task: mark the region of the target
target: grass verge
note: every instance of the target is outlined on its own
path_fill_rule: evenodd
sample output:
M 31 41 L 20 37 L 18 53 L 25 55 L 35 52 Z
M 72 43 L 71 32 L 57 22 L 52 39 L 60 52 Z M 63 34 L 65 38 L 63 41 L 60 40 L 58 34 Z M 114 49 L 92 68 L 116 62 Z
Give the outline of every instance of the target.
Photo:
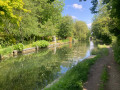
M 97 47 L 92 50 L 91 54 L 94 55 L 100 55 L 101 56 L 108 55 L 109 52 L 107 47 L 109 46 L 105 45 L 98 45 Z
M 53 84 L 53 85 L 49 87 L 44 89 L 45 90 L 83 90 L 83 83 L 85 83 L 87 81 L 90 68 L 96 61 L 97 59 L 104 55 L 108 54 L 108 49 L 102 46 L 101 47 L 99 46 L 100 47 L 96 50 L 92 50 L 94 51 L 94 55 L 96 55 L 96 57 L 89 59 L 87 59 L 83 61 L 78 63 L 78 64 L 68 71 L 67 72 L 67 73 L 60 78 L 58 82 L 54 83 Z
M 104 66 L 104 69 L 103 69 L 101 77 L 99 90 L 104 90 L 105 85 L 108 80 L 109 75 L 108 74 L 107 68 L 108 67 Z

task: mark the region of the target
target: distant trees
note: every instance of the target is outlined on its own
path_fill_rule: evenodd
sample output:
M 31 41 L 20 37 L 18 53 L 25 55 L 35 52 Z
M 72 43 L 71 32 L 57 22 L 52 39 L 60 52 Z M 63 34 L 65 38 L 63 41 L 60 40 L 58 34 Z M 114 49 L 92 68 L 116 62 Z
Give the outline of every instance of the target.
M 74 27 L 73 24 L 73 20 L 71 16 L 66 16 L 62 17 L 59 27 L 58 36 L 64 39 L 68 38 L 66 37 L 71 37 L 73 35 L 73 31 Z
M 74 37 L 75 39 L 82 40 L 87 40 L 90 34 L 90 32 L 89 31 L 86 23 L 82 21 L 73 21 L 72 17 L 70 16 L 65 16 L 63 17 L 62 17 L 59 27 L 58 36 L 64 39 L 66 39 L 68 37 Z
M 88 39 L 89 31 L 87 26 L 85 22 L 81 21 L 75 21 L 74 28 L 75 28 L 74 33 L 74 37 L 78 39 L 79 40 L 84 40 Z

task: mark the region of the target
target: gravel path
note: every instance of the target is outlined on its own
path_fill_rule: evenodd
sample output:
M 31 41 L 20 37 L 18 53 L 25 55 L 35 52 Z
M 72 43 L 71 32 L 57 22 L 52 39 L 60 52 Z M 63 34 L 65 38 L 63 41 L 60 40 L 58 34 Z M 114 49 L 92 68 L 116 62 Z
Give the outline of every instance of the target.
M 100 77 L 103 69 L 105 64 L 106 65 L 108 66 L 109 78 L 108 82 L 106 86 L 105 90 L 120 90 L 120 72 L 119 72 L 120 70 L 118 70 L 118 66 L 120 65 L 116 64 L 116 62 L 114 61 L 112 49 L 110 47 L 109 49 L 109 55 L 107 56 L 105 56 L 96 61 L 96 63 L 91 67 L 89 77 L 88 75 L 88 80 L 84 85 L 83 90 L 99 90 Z

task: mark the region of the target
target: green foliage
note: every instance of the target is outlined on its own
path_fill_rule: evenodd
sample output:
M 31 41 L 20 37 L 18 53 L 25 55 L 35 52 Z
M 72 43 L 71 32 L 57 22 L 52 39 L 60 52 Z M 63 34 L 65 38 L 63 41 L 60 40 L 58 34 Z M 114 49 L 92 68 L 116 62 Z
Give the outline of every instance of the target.
M 113 33 L 117 36 L 120 34 L 120 25 L 119 24 L 120 23 L 120 16 L 119 15 L 120 15 L 120 7 L 119 6 L 120 5 L 120 1 L 119 0 L 110 0 L 110 3 L 112 8 L 111 8 L 111 14 L 110 15 L 112 18 L 115 19 L 114 24 L 113 26 L 115 27 L 112 30 Z M 114 25 L 115 25 L 115 26 Z
M 104 90 L 105 85 L 108 80 L 109 74 L 108 76 L 107 68 L 108 67 L 104 66 L 101 77 L 99 90 Z
M 19 43 L 13 46 L 14 50 L 17 50 L 22 51 L 24 49 L 24 45 L 21 43 Z
M 52 42 L 53 38 L 52 36 L 47 36 L 49 37 L 44 37 L 45 40 L 51 42 Z
M 2 46 L 0 44 L 0 49 L 2 49 Z
M 120 50 L 120 42 L 119 44 L 120 40 L 120 18 L 119 14 L 120 16 L 120 6 L 119 8 L 120 3 L 119 0 L 101 0 L 101 4 L 102 3 L 97 16 L 98 16 L 93 23 L 92 27 L 93 35 L 96 36 L 97 40 L 98 39 L 104 40 L 102 41 L 106 43 L 106 40 L 108 44 L 110 44 L 112 40 L 113 43 L 114 57 L 116 61 L 116 62 L 120 64 L 120 54 L 119 56 Z M 115 35 L 117 39 L 115 42 L 112 38 L 111 40 L 111 36 L 113 39 L 113 35 Z M 96 20 L 97 19 L 99 20 Z M 110 34 L 111 33 L 113 34 Z
M 69 42 L 69 39 L 65 39 L 63 40 L 61 41 L 63 42 Z
M 15 40 L 11 40 L 10 41 L 11 46 L 12 44 L 16 43 L 15 41 L 16 40 L 18 42 L 17 43 L 27 41 L 31 41 L 31 39 L 35 41 L 36 40 L 41 40 L 40 37 L 43 37 L 55 35 L 58 29 L 58 24 L 60 20 L 61 16 L 61 11 L 62 13 L 63 7 L 64 5 L 63 0 L 4 0 L 0 1 L 0 8 L 1 6 L 0 15 L 0 33 L 2 32 L 7 34 L 8 36 L 11 35 Z M 4 40 L 3 43 L 6 43 L 3 45 L 9 45 L 9 40 L 8 40 L 4 38 L 6 36 L 3 36 Z M 27 9 L 24 9 L 25 8 Z
M 6 26 L 6 20 L 8 20 L 13 23 L 13 22 L 19 25 L 19 20 L 20 22 L 21 18 L 18 14 L 14 13 L 15 10 L 18 10 L 27 11 L 27 10 L 23 8 L 24 3 L 23 2 L 22 0 L 11 0 L 13 1 L 9 0 L 1 0 L 0 3 L 0 19 L 1 21 L 0 22 L 3 22 L 1 23 L 0 24 L 2 24 L 3 27 Z
M 120 15 L 119 17 L 120 13 L 120 6 L 119 8 L 120 3 L 119 0 L 92 0 L 91 2 L 93 5 L 92 9 L 91 7 L 91 12 L 94 13 L 95 13 L 99 14 L 101 11 L 102 9 L 102 12 L 106 12 L 106 14 L 110 14 L 109 15 L 112 20 L 112 21 L 109 26 L 110 28 L 110 32 L 114 34 L 114 35 L 118 37 L 118 36 L 120 32 L 120 24 L 119 26 L 120 20 Z M 101 4 L 102 8 L 101 10 L 99 7 L 99 2 Z M 101 13 L 102 16 L 107 16 L 103 14 L 105 13 Z M 83 1 L 83 0 L 79 0 L 82 1 Z M 106 11 L 107 9 L 107 13 Z M 85 1 L 87 0 L 84 0 Z
M 10 46 L 6 48 L 1 48 L 0 50 L 0 54 L 4 55 L 12 53 L 14 48 L 11 46 Z
M 110 33 L 110 29 L 112 28 L 110 28 L 112 20 L 109 16 L 109 12 L 111 12 L 107 10 L 107 8 L 109 5 L 110 4 L 104 5 L 100 3 L 99 7 L 99 11 L 98 15 L 95 15 L 92 26 L 91 31 L 92 29 L 92 34 L 95 38 L 100 40 L 104 43 L 107 44 L 111 44 L 112 40 L 112 34 Z
M 117 63 L 120 64 L 120 40 L 119 39 L 115 41 L 114 41 L 112 46 L 113 48 L 114 54 L 114 58 Z
M 91 53 L 93 55 L 100 55 L 101 56 L 108 55 L 108 49 L 106 45 L 99 45 L 93 49 Z
M 3 32 L 8 35 L 8 36 L 12 34 L 12 35 L 16 35 L 16 33 L 19 33 L 18 29 L 20 25 L 20 23 L 22 19 L 21 14 L 16 11 L 20 11 L 25 13 L 26 11 L 26 13 L 30 11 L 26 9 L 24 9 L 24 4 L 22 0 L 0 0 L 0 32 Z M 14 41 L 13 44 L 11 41 L 6 43 L 9 44 L 7 46 L 12 43 L 13 45 Z M 7 41 L 6 39 L 5 41 Z M 15 31 L 16 30 L 18 31 Z
M 63 18 L 62 16 L 61 22 L 59 26 L 58 36 L 64 39 L 67 39 L 65 38 L 69 37 L 73 35 L 74 26 L 73 28 L 73 21 L 72 17 L 68 16 L 64 16 Z
M 89 38 L 89 31 L 87 26 L 85 22 L 81 21 L 76 21 L 74 27 L 75 28 L 74 31 L 74 37 L 78 39 L 79 40 L 85 40 Z
M 44 40 L 40 40 L 42 41 L 37 41 L 32 44 L 33 47 L 36 47 L 37 46 L 41 48 L 47 47 L 49 44 L 49 42 Z
M 57 28 L 56 27 L 51 21 L 52 20 L 48 20 L 47 23 L 46 21 L 44 25 L 41 24 L 41 31 L 40 29 L 41 33 L 40 32 L 41 35 L 42 36 L 46 37 L 47 35 L 47 37 L 50 36 L 56 35 Z
M 2 47 L 10 46 L 16 44 L 16 40 L 15 39 L 12 35 L 8 34 L 4 34 L 4 36 L 3 40 L 0 40 L 1 42 L 0 43 Z

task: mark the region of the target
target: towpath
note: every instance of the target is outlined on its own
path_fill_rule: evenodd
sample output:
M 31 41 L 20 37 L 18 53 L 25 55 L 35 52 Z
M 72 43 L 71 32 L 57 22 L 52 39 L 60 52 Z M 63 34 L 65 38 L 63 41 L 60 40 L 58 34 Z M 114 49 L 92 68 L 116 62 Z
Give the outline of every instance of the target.
M 112 48 L 108 48 L 109 50 L 109 55 L 107 56 L 105 56 L 96 61 L 96 63 L 91 67 L 89 77 L 88 75 L 88 80 L 84 85 L 83 90 L 99 90 L 99 87 L 101 74 L 105 65 L 107 65 L 108 69 L 109 79 L 105 86 L 105 89 L 103 90 L 120 90 L 120 65 L 118 65 L 115 61 L 113 57 L 113 53 Z

